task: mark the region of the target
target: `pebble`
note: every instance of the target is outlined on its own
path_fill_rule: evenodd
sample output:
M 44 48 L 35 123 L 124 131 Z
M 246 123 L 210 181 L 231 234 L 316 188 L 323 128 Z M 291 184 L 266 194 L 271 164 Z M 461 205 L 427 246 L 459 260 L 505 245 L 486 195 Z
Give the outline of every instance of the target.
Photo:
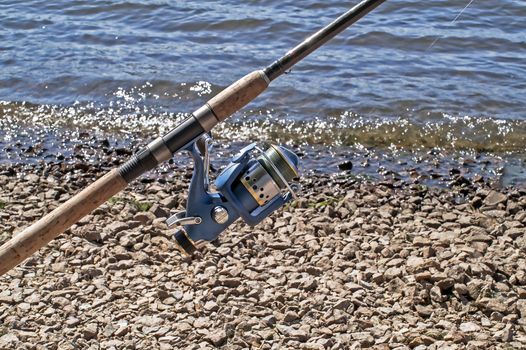
M 292 322 L 298 320 L 300 318 L 296 312 L 290 311 L 286 313 L 283 319 L 284 322 Z
M 14 334 L 12 333 L 8 333 L 1 336 L 0 337 L 0 348 L 5 349 L 14 349 L 19 341 L 18 337 Z
M 90 339 L 96 338 L 98 334 L 98 325 L 95 323 L 90 323 L 83 328 L 82 333 L 84 338 L 89 340 Z
M 507 197 L 505 194 L 495 191 L 491 191 L 486 197 L 483 201 L 485 205 L 490 206 L 495 206 L 501 203 L 505 203 L 507 201 Z
M 214 345 L 214 346 L 219 347 L 225 344 L 227 340 L 227 335 L 225 331 L 224 330 L 221 330 L 217 331 L 213 331 L 209 333 L 205 336 L 206 341 L 207 340 Z
M 481 330 L 481 327 L 475 323 L 473 322 L 465 322 L 460 324 L 459 328 L 461 331 L 466 333 L 477 332 Z

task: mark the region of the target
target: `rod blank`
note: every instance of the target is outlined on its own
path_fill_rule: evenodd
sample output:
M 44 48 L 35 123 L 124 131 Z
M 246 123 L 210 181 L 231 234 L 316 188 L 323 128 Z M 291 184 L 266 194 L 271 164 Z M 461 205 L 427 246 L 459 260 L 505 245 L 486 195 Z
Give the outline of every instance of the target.
M 284 73 L 301 60 L 327 42 L 370 12 L 381 4 L 387 0 L 364 0 L 343 14 L 331 23 L 306 39 L 264 70 L 270 81 L 275 79 Z

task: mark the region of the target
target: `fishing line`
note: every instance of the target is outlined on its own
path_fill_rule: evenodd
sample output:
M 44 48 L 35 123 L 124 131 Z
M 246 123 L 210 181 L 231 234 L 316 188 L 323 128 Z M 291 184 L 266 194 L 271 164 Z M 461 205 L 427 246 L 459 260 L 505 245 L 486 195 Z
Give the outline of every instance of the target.
M 461 10 L 453 20 L 450 24 L 454 24 L 462 15 L 473 3 L 476 0 L 470 0 L 468 4 Z M 428 51 L 444 36 L 439 36 L 432 42 L 426 50 L 427 51 Z

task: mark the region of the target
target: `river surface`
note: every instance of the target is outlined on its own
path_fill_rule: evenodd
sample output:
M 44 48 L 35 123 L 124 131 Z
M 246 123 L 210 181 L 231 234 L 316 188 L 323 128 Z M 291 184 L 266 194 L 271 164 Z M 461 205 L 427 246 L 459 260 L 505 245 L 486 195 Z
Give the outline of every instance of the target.
M 285 143 L 304 154 L 304 171 L 338 172 L 340 162 L 353 162 L 355 173 L 380 173 L 385 166 L 408 173 L 422 167 L 417 159 L 440 170 L 440 162 L 456 164 L 462 173 L 471 166 L 471 172 L 496 177 L 504 185 L 526 185 L 526 5 L 524 1 L 500 0 L 474 0 L 467 9 L 468 1 L 388 1 L 299 64 L 288 74 L 274 81 L 265 93 L 219 128 L 217 134 L 221 148 L 231 141 L 235 146 L 252 141 Z M 71 152 L 86 133 L 126 146 L 134 136 L 143 142 L 169 129 L 233 81 L 251 71 L 265 67 L 303 39 L 354 5 L 358 1 L 64 1 L 11 1 L 0 1 L 0 152 L 0 162 L 36 162 L 53 155 Z M 47 152 L 33 152 L 36 147 Z

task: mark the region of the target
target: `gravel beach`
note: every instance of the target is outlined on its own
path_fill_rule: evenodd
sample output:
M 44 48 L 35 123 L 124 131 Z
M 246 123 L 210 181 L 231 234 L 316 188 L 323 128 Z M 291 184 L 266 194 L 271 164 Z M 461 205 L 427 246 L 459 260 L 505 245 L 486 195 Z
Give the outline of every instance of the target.
M 237 222 L 213 244 L 206 244 L 192 258 L 181 255 L 171 237 L 173 232 L 163 223 L 168 215 L 184 206 L 190 171 L 183 170 L 177 174 L 139 181 L 98 209 L 7 275 L 0 277 L 0 349 L 360 349 L 517 349 L 526 347 L 526 190 L 495 189 L 482 178 L 469 180 L 455 174 L 448 188 L 433 188 L 401 181 L 362 181 L 348 175 L 304 177 L 300 198 L 253 229 Z M 0 166 L 0 242 L 5 241 L 112 167 L 76 164 L 64 165 Z
M 526 128 L 525 1 L 312 1 L 28 1 L 0 1 L 0 246 L 137 153 L 120 174 L 107 177 L 78 198 L 61 219 L 51 218 L 49 226 L 70 228 L 11 271 L 0 276 L 0 350 L 136 350 L 206 349 L 303 350 L 373 349 L 383 350 L 526 349 Z M 166 221 L 171 215 L 185 208 L 192 171 L 186 145 L 212 130 L 216 141 L 211 152 L 211 181 L 248 143 L 284 145 L 298 155 L 303 173 L 297 199 L 282 207 L 255 227 L 236 222 L 214 242 L 201 242 L 192 257 L 181 252 Z M 267 203 L 275 187 L 250 168 L 242 177 L 253 198 Z M 294 175 L 284 155 L 260 157 L 277 181 L 281 162 L 285 170 L 278 187 Z M 56 230 L 37 227 L 11 257 Z M 71 222 L 141 173 L 140 178 L 71 227 Z M 217 206 L 207 210 L 217 224 L 231 222 Z M 204 231 L 209 217 L 193 218 Z M 12 258 L 0 253 L 0 267 Z M 241 197 L 244 207 L 254 201 Z M 167 160 L 145 175 L 158 161 Z

